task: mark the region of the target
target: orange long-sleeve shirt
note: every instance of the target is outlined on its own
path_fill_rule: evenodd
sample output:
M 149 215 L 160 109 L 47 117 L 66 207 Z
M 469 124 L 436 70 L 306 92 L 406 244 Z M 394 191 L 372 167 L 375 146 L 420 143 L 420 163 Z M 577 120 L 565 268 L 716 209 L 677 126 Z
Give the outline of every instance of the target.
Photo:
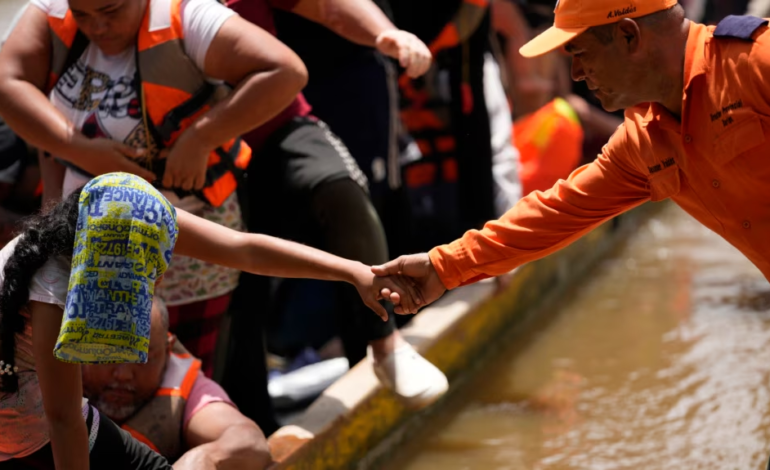
M 754 34 L 753 41 L 714 37 L 714 27 L 691 23 L 685 56 L 683 108 L 681 123 L 659 104 L 648 104 L 626 110 L 625 120 L 596 161 L 577 170 L 565 181 L 559 181 L 551 190 L 529 194 L 499 220 L 487 223 L 483 229 L 470 231 L 453 243 L 435 248 L 429 253 L 432 263 L 446 287 L 452 288 L 508 272 L 521 264 L 541 258 L 566 246 L 607 220 L 650 200 L 659 201 L 670 198 L 699 221 L 726 239 L 743 253 L 770 279 L 770 31 L 763 25 Z

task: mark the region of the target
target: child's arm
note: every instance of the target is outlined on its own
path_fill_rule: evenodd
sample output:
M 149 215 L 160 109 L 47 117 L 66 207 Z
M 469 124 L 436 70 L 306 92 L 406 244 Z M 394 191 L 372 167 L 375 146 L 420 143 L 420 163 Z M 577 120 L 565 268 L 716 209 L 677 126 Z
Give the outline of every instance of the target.
M 89 448 L 86 424 L 82 414 L 82 393 L 81 370 L 79 365 L 66 363 L 55 359 L 53 352 L 61 327 L 63 310 L 57 305 L 31 301 L 29 305 L 31 316 L 33 350 L 46 416 L 48 423 L 56 470 L 89 470 Z
M 358 262 L 344 259 L 304 245 L 264 235 L 241 233 L 202 219 L 177 208 L 179 235 L 175 250 L 176 253 L 255 274 L 287 278 L 304 278 L 348 282 L 356 286 L 364 302 L 382 318 L 387 320 L 387 313 L 377 300 L 384 299 L 401 306 L 406 312 L 416 312 L 422 302 L 411 282 L 402 277 L 375 278 L 368 267 Z

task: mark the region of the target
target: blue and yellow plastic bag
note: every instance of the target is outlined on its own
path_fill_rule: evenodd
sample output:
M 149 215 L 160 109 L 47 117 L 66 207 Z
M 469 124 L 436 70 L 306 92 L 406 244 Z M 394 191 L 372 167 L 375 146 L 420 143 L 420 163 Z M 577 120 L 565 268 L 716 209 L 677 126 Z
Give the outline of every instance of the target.
M 156 189 L 139 177 L 124 173 L 110 173 L 94 179 L 83 188 L 79 201 L 79 210 L 68 293 L 61 330 L 54 352 L 58 359 L 67 362 L 85 364 L 124 363 L 143 363 L 147 361 L 149 346 L 151 312 L 155 283 L 168 267 L 178 233 L 175 209 Z

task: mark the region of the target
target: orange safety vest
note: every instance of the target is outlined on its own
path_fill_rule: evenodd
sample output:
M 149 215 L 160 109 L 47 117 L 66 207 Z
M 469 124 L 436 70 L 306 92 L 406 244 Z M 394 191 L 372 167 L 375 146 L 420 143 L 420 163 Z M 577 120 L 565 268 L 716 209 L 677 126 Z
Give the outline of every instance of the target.
M 195 358 L 183 347 L 179 341 L 175 341 L 172 350 L 169 354 L 167 366 L 161 384 L 154 397 L 120 427 L 129 432 L 134 438 L 148 446 L 171 461 L 178 459 L 184 452 L 182 432 L 185 406 L 200 371 L 201 361 Z
M 150 0 L 137 38 L 137 74 L 141 83 L 139 91 L 146 131 L 153 145 L 149 155 L 157 155 L 157 151 L 171 147 L 182 132 L 230 91 L 229 86 L 209 84 L 202 72 L 186 54 L 183 47 L 183 33 L 181 15 L 181 0 Z M 209 157 L 205 188 L 196 195 L 217 208 L 235 191 L 251 159 L 251 149 L 239 138 L 234 138 L 212 151 Z M 88 45 L 88 39 L 79 31 L 65 0 L 55 0 L 48 18 L 52 41 L 52 64 L 48 87 L 48 91 L 52 90 L 61 76 L 82 54 Z M 160 177 L 165 166 L 165 161 L 154 159 L 153 168 Z
M 533 191 L 544 191 L 551 188 L 558 180 L 567 178 L 579 165 L 582 158 L 583 148 L 584 132 L 577 114 L 567 101 L 561 98 L 557 98 L 536 112 L 518 119 L 513 125 L 513 143 L 520 151 L 520 177 L 524 197 Z

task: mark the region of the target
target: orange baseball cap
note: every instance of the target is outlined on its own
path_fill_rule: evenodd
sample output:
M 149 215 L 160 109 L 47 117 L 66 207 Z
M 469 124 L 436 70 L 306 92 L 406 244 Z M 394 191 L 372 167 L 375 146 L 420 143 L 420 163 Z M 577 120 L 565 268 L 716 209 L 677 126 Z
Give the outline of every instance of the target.
M 626 18 L 638 18 L 673 7 L 677 4 L 677 0 L 558 0 L 555 9 L 555 21 L 553 26 L 523 46 L 520 50 L 521 55 L 529 58 L 539 56 L 555 50 L 592 27 L 614 23 Z

